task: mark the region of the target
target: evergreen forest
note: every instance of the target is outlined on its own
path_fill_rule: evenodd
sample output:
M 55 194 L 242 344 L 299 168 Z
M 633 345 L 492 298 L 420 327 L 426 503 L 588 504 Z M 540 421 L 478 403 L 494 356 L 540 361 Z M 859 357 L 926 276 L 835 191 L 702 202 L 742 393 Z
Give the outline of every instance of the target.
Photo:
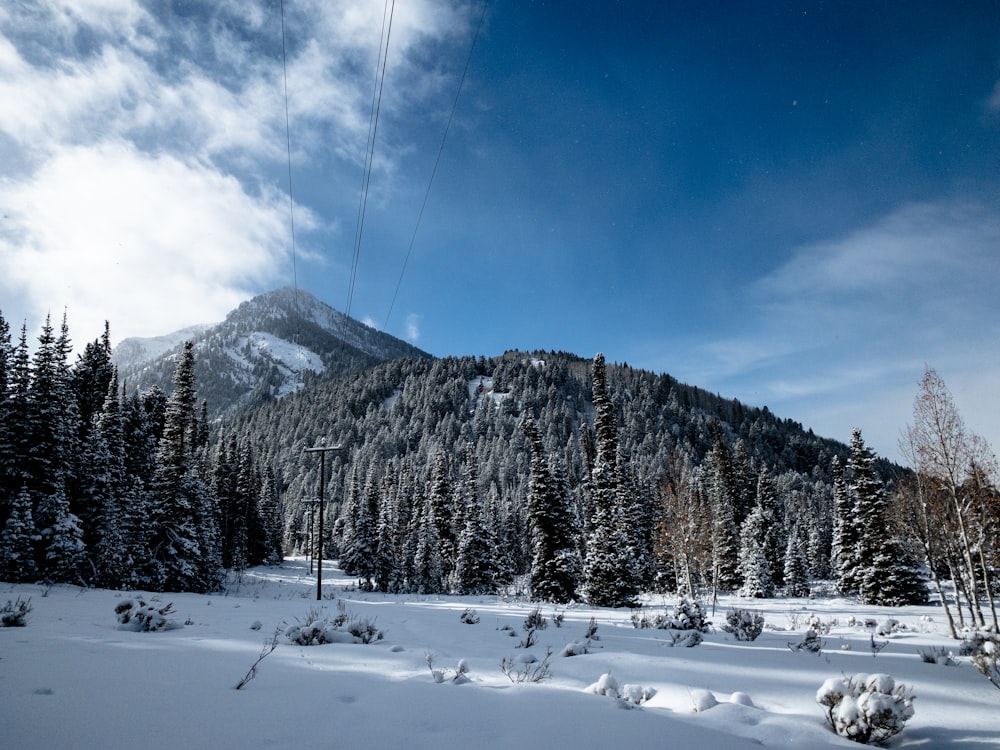
M 818 437 L 795 422 L 647 371 L 559 352 L 508 352 L 498 357 L 396 358 L 315 380 L 294 393 L 217 414 L 198 394 L 195 345 L 179 348 L 169 390 L 154 386 L 130 390 L 114 368 L 109 329 L 75 355 L 65 316 L 58 331 L 47 319 L 33 348 L 23 326 L 17 339 L 0 317 L 0 579 L 163 591 L 213 591 L 229 572 L 303 553 L 333 559 L 366 590 L 425 593 L 509 593 L 554 602 L 586 601 L 596 606 L 635 607 L 643 592 L 656 591 L 703 599 L 726 591 L 750 598 L 838 591 L 867 603 L 894 605 L 923 602 L 947 585 L 956 591 L 954 619 L 984 622 L 992 609 L 1000 557 L 997 492 L 983 463 L 963 467 L 946 492 L 927 480 L 938 469 L 914 459 L 915 472 L 874 456 L 856 429 L 847 444 Z M 951 403 L 933 379 L 920 391 Z M 338 446 L 324 461 L 308 448 Z

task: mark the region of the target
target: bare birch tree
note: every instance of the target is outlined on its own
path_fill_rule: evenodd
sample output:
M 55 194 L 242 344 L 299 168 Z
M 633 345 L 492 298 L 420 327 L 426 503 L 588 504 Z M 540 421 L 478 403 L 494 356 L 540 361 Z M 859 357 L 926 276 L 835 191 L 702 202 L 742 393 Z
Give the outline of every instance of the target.
M 956 587 L 956 596 L 964 591 L 973 625 L 985 626 L 981 596 L 989 600 L 995 630 L 997 623 L 992 598 L 986 546 L 995 543 L 985 524 L 992 514 L 987 502 L 997 493 L 981 491 L 984 482 L 994 486 L 997 473 L 996 460 L 988 444 L 980 437 L 967 431 L 963 421 L 944 382 L 934 370 L 928 366 L 920 383 L 914 403 L 913 424 L 907 426 L 900 440 L 900 450 L 917 475 L 912 485 L 911 501 L 917 504 L 911 529 L 920 538 L 930 565 L 942 561 L 950 566 Z M 941 559 L 931 551 L 937 543 L 931 535 L 943 528 L 957 545 L 958 560 Z

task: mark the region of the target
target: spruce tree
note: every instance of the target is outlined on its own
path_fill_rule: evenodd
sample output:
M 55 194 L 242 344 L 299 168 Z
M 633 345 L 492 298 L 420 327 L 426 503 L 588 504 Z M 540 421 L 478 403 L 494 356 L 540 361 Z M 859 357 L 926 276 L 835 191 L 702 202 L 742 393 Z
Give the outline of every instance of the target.
M 555 465 L 546 459 L 543 444 L 535 422 L 528 414 L 521 419 L 521 429 L 527 439 L 531 453 L 527 505 L 527 515 L 530 526 L 533 551 L 530 575 L 530 590 L 532 598 L 562 603 L 575 600 L 581 574 L 581 563 L 577 549 L 577 532 L 572 521 L 573 515 L 568 503 L 565 484 Z
M 839 458 L 835 455 L 832 460 L 831 470 L 833 479 L 833 537 L 831 545 L 831 566 L 836 576 L 838 592 L 842 595 L 856 594 L 858 586 L 856 578 L 856 544 L 859 534 L 859 529 L 853 516 L 854 504 L 848 492 L 843 470 Z
M 640 587 L 629 538 L 625 533 L 624 508 L 633 498 L 622 498 L 621 477 L 618 464 L 618 429 L 613 404 L 608 391 L 604 355 L 598 352 L 593 363 L 593 399 L 596 415 L 595 420 L 596 452 L 588 486 L 590 495 L 590 519 L 584 566 L 584 595 L 591 605 L 614 607 L 635 606 Z
M 48 499 L 58 505 L 64 500 L 68 503 L 67 493 L 72 475 L 72 464 L 76 448 L 76 437 L 78 412 L 70 386 L 66 358 L 68 354 L 68 335 L 65 324 L 59 337 L 55 337 L 50 318 L 46 317 L 32 361 L 30 386 L 27 393 L 24 449 L 21 459 L 25 476 L 36 505 Z
M 16 467 L 16 453 L 14 443 L 18 428 L 15 417 L 13 375 L 15 353 L 7 321 L 0 314 L 0 524 L 4 523 L 9 515 L 20 480 Z
M 774 594 L 774 585 L 771 566 L 766 553 L 767 519 L 763 505 L 759 501 L 745 520 L 741 530 L 741 540 L 739 556 L 739 571 L 743 582 L 738 592 L 741 597 L 766 598 Z
M 784 563 L 784 555 L 786 543 L 786 535 L 784 527 L 784 514 L 779 500 L 776 485 L 767 467 L 762 467 L 758 475 L 757 504 L 761 509 L 766 530 L 763 545 L 763 551 L 768 563 L 772 581 L 776 587 L 783 585 Z
M 85 462 L 89 467 L 87 483 L 81 485 L 81 504 L 90 509 L 89 523 L 85 524 L 85 537 L 90 551 L 98 585 L 108 588 L 117 588 L 123 585 L 128 577 L 129 562 L 125 524 L 125 503 L 129 501 L 131 484 L 126 473 L 124 432 L 116 376 L 112 374 L 101 409 L 95 416 L 94 423 L 84 454 Z
M 435 531 L 440 547 L 438 557 L 446 580 L 454 568 L 457 539 L 453 523 L 453 491 L 451 475 L 451 462 L 447 453 L 442 449 L 438 449 L 433 457 L 427 489 L 427 500 L 433 507 L 433 516 L 436 527 Z
M 43 577 L 47 583 L 84 583 L 84 565 L 86 558 L 82 529 L 78 517 L 71 513 L 69 502 L 61 488 L 57 488 L 39 503 L 37 514 L 37 522 L 44 552 Z
M 414 517 L 415 534 L 416 538 L 412 587 L 416 593 L 425 594 L 443 593 L 444 588 L 444 575 L 441 557 L 441 543 L 438 534 L 438 525 L 435 515 L 435 504 L 428 498 L 424 498 L 424 502 Z
M 209 505 L 212 497 L 198 471 L 195 450 L 195 433 L 196 429 L 194 357 L 193 344 L 187 341 L 174 373 L 172 393 L 166 403 L 163 431 L 156 451 L 155 470 L 150 489 L 151 537 L 149 546 L 153 558 L 150 567 L 151 585 L 162 590 L 194 591 L 201 592 L 216 587 L 221 577 L 221 571 L 206 571 L 205 562 L 215 551 L 202 548 L 202 541 L 211 542 L 210 520 L 215 514 L 214 504 Z
M 889 529 L 888 502 L 884 487 L 875 469 L 876 456 L 864 443 L 859 428 L 852 432 L 851 451 L 848 468 L 850 478 L 848 489 L 854 499 L 854 516 L 859 522 L 859 534 L 855 544 L 855 569 L 852 576 L 857 582 L 859 599 L 866 604 L 893 606 L 918 602 L 926 597 L 926 591 L 912 558 Z
M 374 580 L 376 589 L 383 592 L 395 593 L 402 590 L 403 584 L 400 566 L 400 557 L 398 546 L 404 542 L 403 537 L 399 535 L 399 529 L 397 520 L 398 494 L 398 474 L 391 465 L 387 465 L 383 474 L 378 507 L 378 517 L 376 526 L 374 558 Z
M 804 597 L 810 594 L 809 580 L 809 574 L 804 545 L 797 525 L 789 535 L 786 546 L 784 562 L 784 584 L 786 595 L 793 597 Z
M 736 524 L 737 489 L 731 455 L 720 425 L 716 422 L 711 425 L 713 446 L 705 460 L 707 490 L 712 509 L 713 578 L 717 589 L 724 592 L 734 591 L 740 584 L 738 565 L 739 536 Z
M 277 482 L 272 468 L 268 466 L 264 472 L 257 504 L 257 515 L 260 520 L 262 534 L 260 541 L 260 563 L 270 566 L 280 565 L 283 560 L 281 513 L 278 496 Z
M 35 532 L 31 506 L 31 498 L 25 487 L 14 498 L 10 513 L 0 534 L 0 580 L 15 583 L 36 581 L 39 575 L 34 556 L 34 540 Z

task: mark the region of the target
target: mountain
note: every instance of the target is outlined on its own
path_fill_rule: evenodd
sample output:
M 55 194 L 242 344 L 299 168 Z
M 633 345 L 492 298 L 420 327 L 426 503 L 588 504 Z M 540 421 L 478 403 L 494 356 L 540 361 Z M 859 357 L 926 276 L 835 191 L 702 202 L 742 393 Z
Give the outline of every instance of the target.
M 143 390 L 154 385 L 168 392 L 176 362 L 186 340 L 194 343 L 199 398 L 206 399 L 210 413 L 221 416 L 237 407 L 267 402 L 303 388 L 307 383 L 357 372 L 382 362 L 401 358 L 432 359 L 429 354 L 405 342 L 348 317 L 304 291 L 286 287 L 254 297 L 230 312 L 222 323 L 189 327 L 171 334 L 150 338 L 128 338 L 119 343 L 112 354 L 121 380 L 129 390 Z

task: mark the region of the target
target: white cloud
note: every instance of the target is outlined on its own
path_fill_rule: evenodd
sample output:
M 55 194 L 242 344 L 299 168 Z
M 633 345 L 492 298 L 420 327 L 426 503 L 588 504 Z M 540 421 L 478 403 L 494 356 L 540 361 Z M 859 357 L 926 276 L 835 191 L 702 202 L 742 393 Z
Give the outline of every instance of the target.
M 68 306 L 70 326 L 79 340 L 97 336 L 106 318 L 110 320 L 115 338 L 168 332 L 185 325 L 219 320 L 258 285 L 283 275 L 288 255 L 287 208 L 281 195 L 249 196 L 236 179 L 199 164 L 187 164 L 171 156 L 150 157 L 123 143 L 61 149 L 26 183 L 0 185 L 0 200 L 7 214 L 0 235 L 0 284 L 5 294 L 17 292 L 45 306 L 41 310 Z M 300 221 L 309 224 L 309 213 L 300 208 Z
M 74 336 L 81 341 L 97 335 L 108 318 L 115 337 L 161 334 L 186 324 L 216 320 L 248 295 L 286 282 L 291 270 L 287 195 L 268 185 L 284 172 L 286 149 L 284 80 L 276 3 L 231 0 L 192 7 L 197 17 L 185 17 L 164 6 L 147 7 L 131 0 L 41 0 L 0 6 L 0 288 L 4 316 L 16 326 L 27 317 L 31 331 L 46 311 L 67 307 Z M 322 158 L 362 161 L 382 10 L 381 4 L 309 0 L 286 5 L 289 102 L 294 157 L 300 167 Z M 468 30 L 467 8 L 425 0 L 400 4 L 395 17 L 388 70 L 402 93 L 385 111 L 401 117 L 416 98 L 428 97 L 446 80 L 432 51 L 436 45 Z M 300 234 L 336 226 L 297 204 L 295 212 L 298 258 L 317 260 Z M 390 175 L 408 147 L 404 127 L 382 141 L 375 167 Z

